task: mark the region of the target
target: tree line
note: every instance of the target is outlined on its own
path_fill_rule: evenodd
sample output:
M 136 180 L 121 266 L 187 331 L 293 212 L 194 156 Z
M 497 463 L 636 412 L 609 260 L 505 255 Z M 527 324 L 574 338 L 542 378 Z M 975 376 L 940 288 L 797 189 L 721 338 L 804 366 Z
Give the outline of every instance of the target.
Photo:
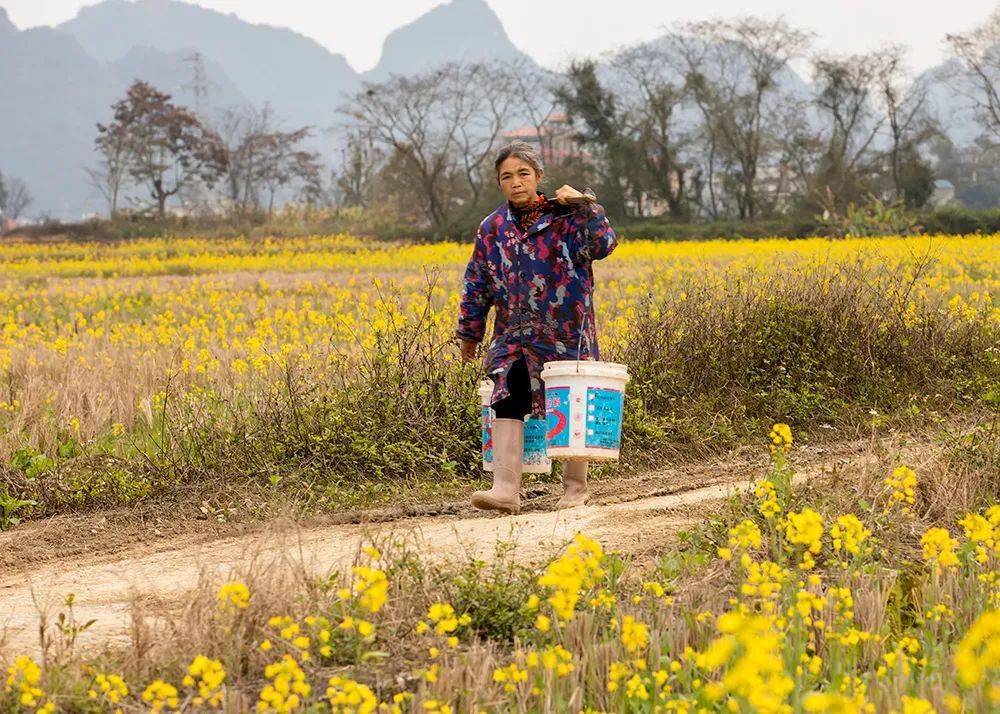
M 280 131 L 272 109 L 227 109 L 217 128 L 185 107 L 173 103 L 169 95 L 142 81 L 136 81 L 127 89 L 126 96 L 114 104 L 112 122 L 97 125 L 96 145 L 98 164 L 86 170 L 91 184 L 105 197 L 112 218 L 120 212 L 124 198 L 144 209 L 154 209 L 160 218 L 165 217 L 167 200 L 188 192 L 188 204 L 201 201 L 206 209 L 211 198 L 223 198 L 213 205 L 223 205 L 236 214 L 273 209 L 276 195 L 283 189 L 294 188 L 298 200 L 316 203 L 322 192 L 319 154 L 302 149 L 300 144 L 310 134 L 309 126 L 292 131 Z M 136 197 L 133 188 L 146 192 L 147 201 Z M 214 189 L 216 195 L 206 197 L 206 191 Z
M 395 75 L 380 83 L 367 83 L 343 104 L 336 119 L 337 151 L 325 164 L 320 154 L 303 148 L 314 135 L 312 126 L 286 130 L 271 109 L 231 109 L 211 123 L 143 81 L 135 82 L 112 108 L 112 121 L 97 126 L 97 164 L 87 169 L 89 181 L 103 194 L 112 217 L 125 208 L 166 216 L 168 201 L 181 199 L 186 207 L 244 215 L 269 213 L 281 202 L 385 212 L 435 233 L 448 234 L 487 212 L 497 203 L 491 156 L 514 125 L 531 126 L 542 149 L 555 138 L 548 130 L 556 114 L 566 116 L 574 151 L 560 153 L 547 168 L 552 181 L 592 185 L 612 216 L 642 216 L 654 210 L 682 220 L 756 219 L 786 215 L 841 212 L 870 195 L 914 208 L 925 204 L 933 188 L 932 156 L 947 139 L 928 107 L 928 87 L 911 80 L 900 45 L 844 56 L 810 51 L 814 36 L 779 19 L 745 18 L 678 24 L 657 41 L 633 46 L 600 58 L 574 61 L 563 72 L 549 72 L 527 63 L 450 63 L 413 75 Z M 953 82 L 975 105 L 985 140 L 994 147 L 1000 139 L 1000 14 L 999 10 L 974 31 L 946 37 L 960 68 Z M 800 62 L 809 68 L 811 84 L 803 83 L 791 67 Z
M 809 51 L 814 36 L 782 21 L 746 18 L 680 24 L 660 39 L 611 54 L 601 62 L 591 59 L 574 62 L 562 73 L 549 73 L 524 65 L 450 65 L 417 76 L 395 77 L 359 92 L 345 108 L 347 148 L 339 185 L 343 202 L 359 205 L 388 200 L 394 205 L 408 206 L 413 216 L 442 231 L 490 208 L 479 200 L 492 177 L 489 150 L 504 127 L 523 121 L 536 128 L 538 143 L 544 146 L 544 127 L 555 111 L 567 114 L 580 151 L 548 169 L 560 179 L 592 184 L 609 212 L 617 216 L 644 215 L 652 202 L 663 212 L 680 219 L 756 219 L 783 215 L 843 213 L 849 205 L 873 197 L 914 208 L 924 205 L 933 189 L 932 157 L 948 140 L 928 106 L 929 86 L 911 80 L 901 46 L 887 46 L 871 52 L 842 56 Z M 1000 10 L 973 32 L 946 38 L 961 66 L 952 83 L 975 104 L 985 141 L 994 146 L 1000 137 L 1000 15 Z M 801 82 L 791 68 L 794 61 L 807 62 L 811 84 Z

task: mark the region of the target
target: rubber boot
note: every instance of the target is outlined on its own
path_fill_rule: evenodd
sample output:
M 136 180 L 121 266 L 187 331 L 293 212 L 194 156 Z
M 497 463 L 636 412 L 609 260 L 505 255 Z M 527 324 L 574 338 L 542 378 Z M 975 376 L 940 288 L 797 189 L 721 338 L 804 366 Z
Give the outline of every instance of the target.
M 557 504 L 557 509 L 571 508 L 582 505 L 587 501 L 590 495 L 587 482 L 588 462 L 582 460 L 564 462 L 563 469 L 563 476 L 564 492 Z
M 516 515 L 520 509 L 520 486 L 523 466 L 524 420 L 497 418 L 492 423 L 494 463 L 492 488 L 487 491 L 477 491 L 472 494 L 471 503 L 475 508 L 497 510 Z

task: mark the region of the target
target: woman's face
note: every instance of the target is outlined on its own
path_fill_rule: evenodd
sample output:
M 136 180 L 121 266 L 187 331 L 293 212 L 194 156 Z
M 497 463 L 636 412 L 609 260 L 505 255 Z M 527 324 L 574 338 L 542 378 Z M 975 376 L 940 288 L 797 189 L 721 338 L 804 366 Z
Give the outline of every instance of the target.
M 530 164 L 519 158 L 512 156 L 504 160 L 499 167 L 498 176 L 499 185 L 507 200 L 519 208 L 525 207 L 535 202 L 538 184 L 544 174 L 536 171 Z

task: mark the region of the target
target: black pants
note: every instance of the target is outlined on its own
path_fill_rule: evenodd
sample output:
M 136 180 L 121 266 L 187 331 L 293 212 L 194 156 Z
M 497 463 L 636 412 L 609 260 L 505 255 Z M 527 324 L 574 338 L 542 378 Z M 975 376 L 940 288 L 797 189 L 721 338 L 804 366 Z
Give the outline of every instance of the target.
M 515 419 L 522 419 L 532 411 L 530 381 L 525 360 L 521 357 L 513 363 L 509 370 L 507 383 L 510 392 L 509 396 L 491 405 L 495 412 L 496 418 Z

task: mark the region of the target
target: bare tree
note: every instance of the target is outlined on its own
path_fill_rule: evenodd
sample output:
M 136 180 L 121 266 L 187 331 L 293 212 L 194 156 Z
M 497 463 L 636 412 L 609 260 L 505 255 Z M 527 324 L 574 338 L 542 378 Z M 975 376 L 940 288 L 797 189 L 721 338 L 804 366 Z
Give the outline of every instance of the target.
M 131 126 L 131 117 L 124 113 L 119 120 L 107 125 L 97 123 L 98 134 L 95 140 L 95 148 L 99 157 L 97 166 L 85 168 L 89 183 L 103 195 L 108 205 L 109 216 L 113 218 L 117 215 L 121 192 L 127 186 L 129 179 L 129 169 L 132 158 L 129 140 L 129 133 Z
M 555 97 L 557 82 L 551 73 L 540 69 L 524 60 L 518 60 L 509 66 L 504 75 L 509 78 L 509 91 L 514 103 L 513 111 L 524 118 L 535 130 L 539 145 L 543 152 L 552 153 L 552 135 L 544 131 L 558 106 Z
M 646 43 L 629 48 L 612 57 L 611 65 L 620 75 L 621 114 L 625 129 L 637 145 L 636 155 L 645 169 L 642 183 L 667 202 L 671 215 L 682 215 L 688 212 L 686 201 L 686 172 L 690 169 L 679 157 L 688 139 L 677 126 L 676 115 L 686 96 L 686 91 L 668 62 L 669 51 L 663 46 Z
M 300 150 L 290 152 L 288 159 L 289 173 L 296 188 L 296 199 L 310 208 L 324 203 L 327 199 L 324 191 L 322 177 L 323 169 L 318 153 Z
M 319 158 L 317 154 L 299 149 L 298 144 L 308 137 L 311 128 L 305 127 L 291 132 L 274 131 L 260 138 L 263 148 L 262 154 L 265 159 L 261 176 L 262 184 L 268 195 L 267 212 L 269 216 L 273 213 L 276 196 L 283 188 L 296 186 L 301 198 L 311 204 L 317 202 L 322 191 L 321 184 Z
M 926 186 L 921 190 L 913 184 L 913 165 L 921 163 L 916 149 L 937 134 L 939 130 L 926 114 L 927 88 L 925 84 L 910 80 L 903 59 L 905 51 L 902 46 L 892 45 L 883 51 L 883 66 L 877 80 L 882 109 L 886 117 L 891 144 L 888 153 L 889 170 L 895 199 L 905 199 L 912 205 L 922 204 L 927 192 Z
M 312 128 L 304 127 L 291 131 L 278 130 L 278 121 L 271 107 L 266 105 L 260 110 L 248 107 L 227 110 L 223 115 L 221 132 L 223 149 L 225 153 L 225 184 L 227 197 L 234 212 L 241 214 L 262 209 L 266 198 L 268 215 L 273 211 L 275 198 L 280 191 L 297 182 L 301 198 L 308 203 L 315 203 L 322 192 L 318 155 L 301 149 L 299 145 L 309 137 Z
M 808 196 L 824 146 L 823 138 L 811 121 L 800 100 L 795 98 L 777 106 L 774 117 L 785 130 L 771 134 L 770 140 L 774 143 L 777 154 L 775 179 L 769 187 L 770 191 L 762 197 L 772 212 L 788 212 L 803 208 L 803 201 Z
M 226 170 L 224 178 L 225 193 L 231 209 L 236 214 L 243 214 L 260 206 L 263 175 L 265 170 L 264 150 L 258 138 L 267 134 L 270 128 L 272 111 L 266 104 L 262 110 L 251 107 L 228 108 L 223 114 L 220 125 L 220 135 L 227 154 Z
M 701 173 L 704 177 L 704 185 L 696 195 L 700 202 L 703 191 L 708 190 L 708 214 L 713 221 L 720 217 L 720 199 L 716 190 L 716 171 L 720 161 L 719 141 L 712 121 L 714 109 L 714 95 L 710 90 L 701 69 L 708 60 L 710 46 L 697 37 L 680 32 L 674 32 L 668 36 L 674 51 L 670 53 L 668 60 L 676 71 L 685 78 L 685 86 L 686 96 L 692 100 L 700 113 L 702 121 L 693 138 L 704 145 L 704 150 L 698 153 L 704 165 Z
M 769 21 L 751 17 L 691 23 L 682 26 L 673 36 L 686 77 L 686 83 L 702 113 L 713 152 L 722 151 L 735 169 L 731 177 L 740 218 L 755 219 L 759 212 L 758 173 L 773 144 L 768 142 L 768 133 L 782 130 L 771 121 L 776 100 L 782 96 L 781 79 L 792 59 L 802 54 L 810 42 L 811 34 L 791 27 L 781 18 Z
M 343 142 L 340 149 L 339 167 L 333 171 L 333 181 L 336 204 L 343 206 L 358 206 L 367 207 L 372 200 L 375 182 L 379 170 L 385 165 L 385 153 L 376 143 L 369 132 L 359 128 L 350 126 L 342 128 Z
M 511 89 L 513 82 L 513 74 L 508 67 L 500 63 L 475 63 L 465 71 L 459 66 L 457 75 L 451 77 L 453 94 L 445 108 L 447 122 L 457 127 L 456 137 L 459 155 L 462 160 L 463 175 L 467 183 L 471 205 L 478 202 L 485 187 L 492 184 L 492 175 L 487 169 L 501 133 L 512 117 L 515 104 Z
M 819 56 L 813 58 L 814 79 L 818 87 L 816 103 L 829 122 L 825 135 L 825 148 L 816 177 L 816 197 L 833 195 L 840 205 L 856 199 L 871 189 L 870 174 L 875 170 L 876 154 L 871 150 L 873 142 L 885 122 L 885 116 L 879 112 L 876 102 L 893 72 L 896 57 L 892 51 L 879 51 L 841 57 Z
M 1000 138 L 1000 8 L 997 8 L 983 24 L 968 33 L 960 34 L 948 34 L 946 38 L 956 56 L 961 62 L 965 70 L 964 76 L 960 77 L 961 85 L 974 101 L 980 118 L 986 128 Z
M 354 97 L 354 102 L 343 112 L 355 122 L 359 130 L 366 132 L 382 145 L 403 158 L 402 163 L 414 185 L 418 187 L 424 204 L 423 208 L 432 225 L 439 226 L 445 224 L 450 211 L 449 200 L 444 187 L 450 159 L 448 152 L 454 152 L 454 126 L 435 127 L 446 94 L 444 70 L 410 77 L 394 76 L 383 83 L 368 85 Z
M 26 183 L 21 179 L 14 177 L 4 177 L 0 173 L 0 217 L 8 218 L 16 221 L 23 215 L 25 210 L 33 203 L 33 198 Z
M 489 173 L 484 170 L 499 135 L 511 115 L 510 81 L 502 66 L 479 63 L 467 65 L 450 63 L 420 74 L 408 76 L 395 75 L 383 83 L 365 85 L 343 112 L 357 128 L 398 158 L 393 166 L 410 180 L 421 198 L 423 212 L 435 229 L 448 231 L 459 209 L 463 204 L 475 203 L 482 193 Z M 462 186 L 464 195 L 455 194 L 456 181 Z

